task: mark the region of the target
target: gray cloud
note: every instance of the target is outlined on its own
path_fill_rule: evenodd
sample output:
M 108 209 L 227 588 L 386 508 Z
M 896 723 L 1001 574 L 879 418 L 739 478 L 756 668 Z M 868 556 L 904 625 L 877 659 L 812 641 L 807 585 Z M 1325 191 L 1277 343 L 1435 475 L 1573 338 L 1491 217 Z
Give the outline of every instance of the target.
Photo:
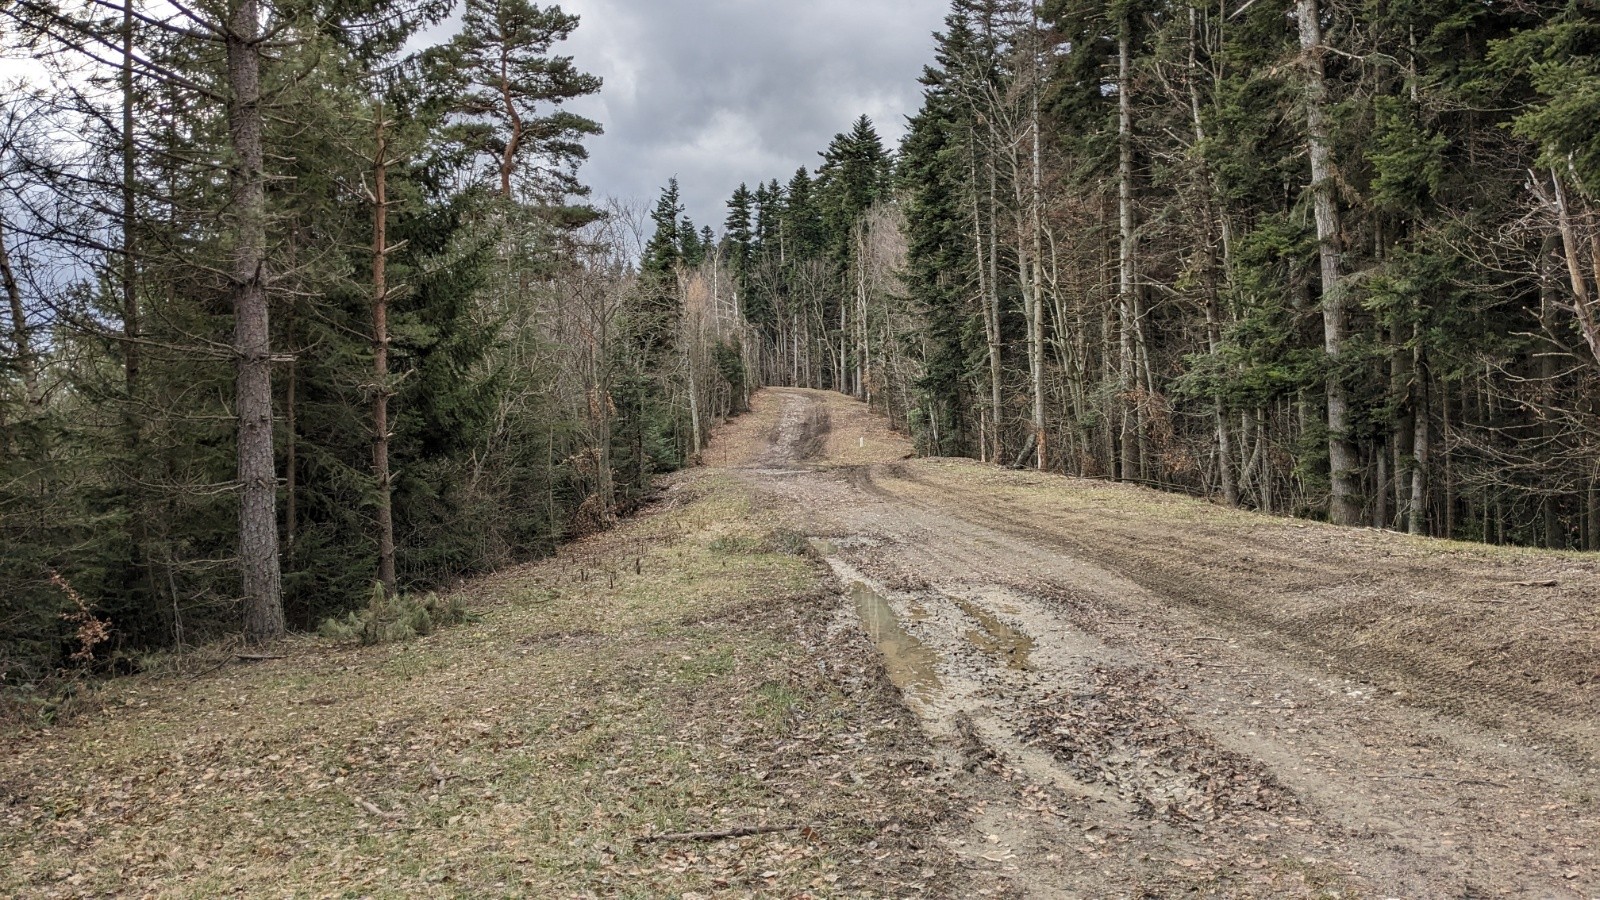
M 582 16 L 579 29 L 556 52 L 573 56 L 580 67 L 605 79 L 602 94 L 575 102 L 570 108 L 601 121 L 607 133 L 588 142 L 591 155 L 580 174 L 596 195 L 652 204 L 669 177 L 678 176 L 688 211 L 697 223 L 721 229 L 727 198 L 741 181 L 787 180 L 798 166 L 816 167 L 819 151 L 861 113 L 870 116 L 891 148 L 903 134 L 904 118 L 920 105 L 919 73 L 933 55 L 932 33 L 940 28 L 949 0 L 535 0 Z M 44 68 L 34 59 L 0 59 L 0 79 L 44 80 Z M 446 39 L 460 27 L 456 17 L 416 38 L 412 49 Z
M 903 132 L 904 117 L 917 109 L 921 91 L 915 79 L 932 56 L 932 33 L 940 27 L 948 0 L 564 0 L 561 7 L 582 17 L 580 28 L 558 52 L 572 55 L 580 67 L 606 79 L 602 94 L 573 104 L 572 109 L 600 120 L 608 133 L 590 142 L 591 158 L 581 174 L 597 195 L 652 202 L 670 176 L 678 176 L 690 217 L 721 230 L 725 200 L 739 183 L 788 178 L 798 166 L 816 167 L 816 153 L 863 112 L 872 118 L 891 147 Z

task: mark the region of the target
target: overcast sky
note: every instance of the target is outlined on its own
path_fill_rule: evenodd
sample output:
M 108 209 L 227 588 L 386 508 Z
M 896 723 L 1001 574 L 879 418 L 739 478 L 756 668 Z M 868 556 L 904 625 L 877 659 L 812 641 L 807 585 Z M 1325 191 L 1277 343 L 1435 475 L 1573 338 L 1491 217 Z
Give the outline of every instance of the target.
M 949 0 L 561 0 L 562 9 L 582 16 L 578 31 L 555 52 L 573 56 L 579 67 L 605 79 L 601 94 L 575 103 L 570 108 L 601 121 L 607 133 L 589 142 L 591 158 L 580 174 L 599 200 L 608 196 L 652 204 L 669 177 L 677 176 L 690 217 L 721 232 L 726 200 L 741 181 L 787 180 L 800 165 L 816 168 L 818 151 L 865 112 L 893 148 L 920 101 L 919 73 L 932 56 L 932 33 L 940 28 Z M 24 60 L 0 60 L 0 76 L 41 74 L 39 64 Z M 436 30 L 428 38 L 443 39 L 454 24 Z
M 581 174 L 597 195 L 653 201 L 670 176 L 678 176 L 689 215 L 699 224 L 721 229 L 727 198 L 741 181 L 787 180 L 801 164 L 814 168 L 826 143 L 862 113 L 870 116 L 891 148 L 899 142 L 905 118 L 920 105 L 919 73 L 932 56 L 932 33 L 941 27 L 948 0 L 563 0 L 561 7 L 582 17 L 578 30 L 560 51 L 606 82 L 600 95 L 572 107 L 604 124 L 606 135 L 590 141 L 591 158 Z

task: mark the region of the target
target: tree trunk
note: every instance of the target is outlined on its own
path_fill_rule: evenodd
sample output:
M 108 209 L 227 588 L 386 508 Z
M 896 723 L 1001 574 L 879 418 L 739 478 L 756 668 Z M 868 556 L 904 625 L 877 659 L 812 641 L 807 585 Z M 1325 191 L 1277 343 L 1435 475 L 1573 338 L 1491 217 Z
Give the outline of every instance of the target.
M 697 381 L 695 374 L 694 362 L 691 355 L 686 353 L 685 360 L 688 381 L 689 403 L 691 418 L 692 442 L 692 454 L 698 458 L 702 450 L 701 443 L 702 426 Z
M 980 426 L 980 433 L 989 438 L 980 457 L 984 461 L 1001 459 L 1000 414 L 1003 401 L 1002 392 L 1000 329 L 997 289 L 992 282 L 994 273 L 986 261 L 988 243 L 984 236 L 981 199 L 978 194 L 977 163 L 978 144 L 975 131 L 972 137 L 971 164 L 973 191 L 973 218 L 978 280 L 979 301 L 983 313 L 988 359 L 990 397 L 988 429 Z M 991 209 L 993 204 L 991 168 Z
M 0 211 L 0 284 L 6 293 L 11 319 L 11 334 L 16 360 L 15 364 L 23 380 L 26 400 L 29 405 L 39 404 L 38 375 L 21 291 L 10 262 L 9 252 L 5 244 L 5 228 L 3 211 Z
M 1133 165 L 1132 116 L 1130 89 L 1131 24 L 1125 12 L 1119 25 L 1118 44 L 1118 144 L 1119 148 L 1118 189 L 1119 251 L 1118 282 L 1119 354 L 1118 387 L 1122 406 L 1120 478 L 1134 481 L 1142 465 L 1142 453 L 1136 452 L 1141 437 L 1135 417 L 1135 393 L 1136 365 L 1134 339 L 1136 274 L 1134 257 L 1136 246 L 1132 183 Z
M 137 295 L 137 274 L 135 236 L 136 198 L 136 148 L 134 139 L 133 20 L 131 0 L 123 0 L 123 58 L 121 70 L 122 114 L 121 146 L 122 180 L 122 251 L 121 282 L 123 313 L 125 386 L 131 402 L 139 379 L 141 319 Z M 130 433 L 130 441 L 136 446 L 138 436 L 136 426 Z
M 1361 509 L 1353 484 L 1358 461 L 1349 434 L 1349 399 L 1339 366 L 1347 329 L 1347 297 L 1341 269 L 1343 235 L 1338 210 L 1326 116 L 1327 92 L 1323 61 L 1323 42 L 1318 0 L 1296 0 L 1300 40 L 1307 72 L 1305 90 L 1308 144 L 1320 264 L 1325 350 L 1330 368 L 1326 380 L 1327 419 L 1331 493 L 1329 515 L 1332 523 L 1346 525 L 1358 524 Z
M 1029 128 L 1032 138 L 1030 177 L 1031 280 L 1030 301 L 1032 315 L 1029 323 L 1030 339 L 1030 372 L 1032 384 L 1032 422 L 1035 440 L 1035 466 L 1042 471 L 1049 465 L 1049 458 L 1045 410 L 1043 259 L 1043 218 L 1042 145 L 1040 103 L 1043 76 L 1040 61 L 1040 28 L 1037 2 L 1030 2 L 1030 60 L 1032 69 L 1029 97 Z
M 1411 416 L 1414 432 L 1411 440 L 1413 461 L 1410 470 L 1410 499 L 1406 506 L 1408 516 L 1407 529 L 1410 534 L 1419 535 L 1426 533 L 1427 517 L 1428 470 L 1431 463 L 1432 447 L 1430 438 L 1428 394 L 1421 350 L 1419 346 L 1415 353 L 1412 369 L 1414 373 L 1415 385 L 1412 394 L 1412 409 Z
M 1201 197 L 1198 211 L 1203 221 L 1203 282 L 1208 348 L 1213 355 L 1220 353 L 1222 344 L 1222 306 L 1218 281 L 1218 261 L 1212 229 L 1221 216 L 1215 208 L 1216 201 L 1212 194 L 1212 179 L 1203 155 L 1198 148 L 1206 138 L 1197 83 L 1201 72 L 1198 62 L 1199 11 L 1191 7 L 1189 11 L 1189 35 L 1186 77 L 1192 127 L 1196 145 L 1191 151 L 1196 161 L 1196 189 Z M 1235 455 L 1223 398 L 1220 392 L 1213 399 L 1219 485 L 1226 505 L 1237 508 L 1240 503 L 1239 483 L 1234 468 Z
M 123 419 L 124 444 L 127 455 L 125 481 L 127 496 L 129 546 L 129 563 L 137 581 L 149 583 L 147 522 L 143 489 L 140 476 L 141 416 L 138 408 L 141 361 L 141 314 L 137 291 L 136 200 L 136 147 L 134 137 L 134 70 L 133 43 L 134 33 L 133 0 L 123 0 L 122 57 L 119 76 L 122 98 L 120 143 L 121 161 L 121 209 L 122 253 L 120 272 L 122 309 L 124 378 Z
M 230 201 L 236 229 L 230 273 L 237 364 L 238 476 L 240 495 L 239 561 L 244 609 L 244 637 L 252 644 L 271 640 L 284 634 L 276 504 L 276 480 L 273 438 L 269 309 L 265 286 L 266 215 L 259 41 L 260 13 L 257 0 L 237 0 L 227 23 L 227 75 L 231 96 L 228 115 L 234 161 Z
M 1551 170 L 1558 217 L 1558 225 L 1574 299 L 1573 308 L 1582 334 L 1595 360 L 1600 362 L 1600 325 L 1597 321 L 1593 306 L 1593 296 L 1581 262 L 1582 244 L 1576 230 L 1569 199 L 1559 172 Z M 1592 262 L 1597 269 L 1597 279 L 1600 279 L 1600 248 Z
M 374 373 L 373 402 L 373 467 L 377 493 L 376 523 L 378 543 L 377 577 L 389 597 L 395 596 L 398 590 L 395 557 L 395 545 L 392 500 L 392 480 L 389 457 L 389 425 L 388 404 L 392 392 L 389 383 L 388 287 L 386 273 L 386 256 L 390 249 L 387 242 L 387 142 L 383 108 L 380 102 L 375 109 L 376 142 L 374 159 L 372 273 L 372 310 Z
M 1591 551 L 1600 551 L 1600 478 L 1591 474 L 1586 493 L 1586 505 L 1587 537 L 1584 549 Z

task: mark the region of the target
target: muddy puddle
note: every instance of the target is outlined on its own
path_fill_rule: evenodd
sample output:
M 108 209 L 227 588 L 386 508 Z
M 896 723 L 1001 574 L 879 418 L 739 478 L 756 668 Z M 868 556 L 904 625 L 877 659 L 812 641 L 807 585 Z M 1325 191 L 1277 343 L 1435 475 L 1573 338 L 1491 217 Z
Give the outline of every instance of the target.
M 984 652 L 1000 660 L 1009 668 L 1020 670 L 1031 670 L 1030 658 L 1035 642 L 1031 636 L 1007 624 L 980 607 L 968 601 L 958 599 L 954 602 L 967 615 L 977 622 L 980 628 L 968 630 L 965 634 L 967 640 Z
M 851 585 L 850 592 L 864 628 L 882 653 L 889 678 L 902 692 L 919 702 L 927 702 L 940 685 L 936 669 L 938 658 L 935 653 L 906 631 L 887 599 L 864 583 L 856 582 Z

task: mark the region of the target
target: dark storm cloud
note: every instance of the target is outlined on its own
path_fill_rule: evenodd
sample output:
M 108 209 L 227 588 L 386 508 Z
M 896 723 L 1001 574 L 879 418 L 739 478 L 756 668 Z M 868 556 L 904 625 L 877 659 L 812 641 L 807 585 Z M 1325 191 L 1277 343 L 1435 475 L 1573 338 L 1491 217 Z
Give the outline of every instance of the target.
M 579 66 L 606 79 L 601 95 L 573 105 L 573 109 L 601 120 L 608 133 L 590 141 L 591 158 L 582 173 L 597 195 L 652 202 L 670 176 L 678 176 L 689 213 L 697 223 L 721 229 L 725 200 L 739 183 L 789 177 L 798 166 L 816 167 L 818 151 L 862 113 L 870 115 L 891 147 L 903 131 L 903 117 L 915 111 L 921 94 L 916 79 L 933 52 L 931 34 L 940 27 L 948 0 L 564 0 L 562 8 L 583 17 L 577 33 L 557 51 L 574 56 Z

